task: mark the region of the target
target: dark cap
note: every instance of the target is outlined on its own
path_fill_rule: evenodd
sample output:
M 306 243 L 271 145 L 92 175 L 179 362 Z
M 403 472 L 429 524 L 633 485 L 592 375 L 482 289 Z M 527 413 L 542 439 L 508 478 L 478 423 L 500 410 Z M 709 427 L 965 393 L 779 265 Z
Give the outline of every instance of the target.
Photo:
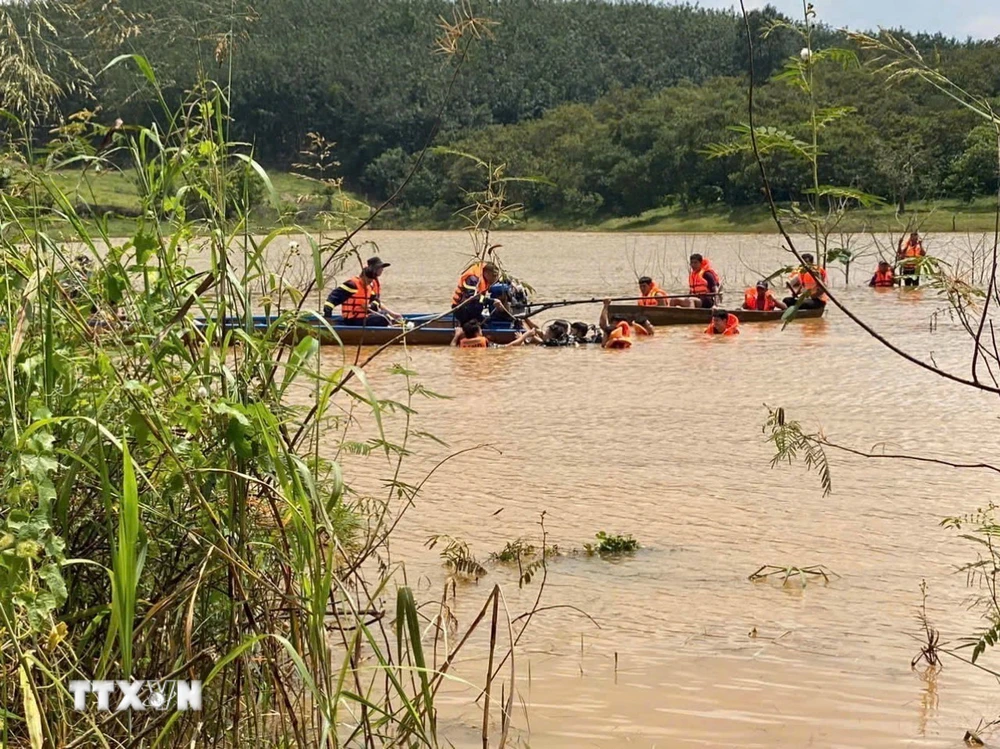
M 759 288 L 763 288 L 765 289 L 769 287 L 769 282 L 765 279 L 761 279 L 756 282 L 756 287 Z
M 378 256 L 367 259 L 366 268 L 373 270 L 377 270 L 383 268 L 390 267 L 391 263 L 383 262 Z

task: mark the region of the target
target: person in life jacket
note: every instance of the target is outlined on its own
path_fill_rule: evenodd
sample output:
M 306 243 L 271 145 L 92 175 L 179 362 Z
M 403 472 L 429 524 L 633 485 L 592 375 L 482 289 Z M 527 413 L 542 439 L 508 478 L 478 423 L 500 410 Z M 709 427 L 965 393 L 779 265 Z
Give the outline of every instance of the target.
M 875 288 L 892 288 L 895 284 L 895 275 L 893 270 L 889 263 L 885 261 L 880 261 L 877 270 L 869 282 L 869 286 Z
M 633 344 L 631 337 L 631 327 L 627 320 L 616 317 L 611 322 L 602 342 L 602 348 L 617 349 L 631 348 Z
M 642 298 L 638 301 L 638 305 L 643 306 L 668 306 L 667 292 L 662 289 L 648 276 L 643 276 L 638 279 L 638 284 Z
M 787 308 L 784 302 L 777 300 L 769 288 L 769 284 L 767 280 L 759 280 L 754 287 L 746 290 L 742 309 L 749 310 L 764 311 L 783 310 Z
M 457 329 L 451 345 L 463 348 L 503 348 L 522 345 L 534 341 L 540 334 L 537 328 L 533 325 L 526 331 L 517 336 L 514 340 L 506 344 L 498 344 L 491 341 L 484 335 L 482 324 L 477 320 L 469 320 Z
M 721 309 L 713 310 L 712 321 L 705 332 L 709 335 L 721 335 L 730 336 L 739 334 L 739 320 L 736 316 Z
M 644 316 L 638 320 L 630 320 L 621 316 L 610 317 L 609 313 L 611 300 L 605 298 L 599 321 L 599 326 L 603 334 L 601 344 L 603 348 L 630 348 L 633 342 L 632 337 L 634 332 L 639 335 L 650 336 L 654 335 L 654 328 Z
M 461 335 L 456 337 L 454 344 L 462 348 L 490 348 L 491 342 L 483 335 L 482 326 L 477 320 L 471 320 L 464 323 L 461 327 Z
M 630 320 L 634 334 L 639 337 L 648 336 L 652 336 L 655 334 L 655 330 L 649 318 L 642 316 L 634 317 L 631 321 Z
M 721 281 L 709 262 L 702 255 L 695 253 L 690 256 L 689 261 L 690 270 L 689 277 L 689 291 L 692 296 L 669 300 L 669 306 L 710 309 L 721 300 Z
M 904 237 L 900 238 L 897 248 L 897 260 L 901 262 L 900 273 L 903 277 L 902 281 L 905 286 L 919 286 L 919 262 L 926 254 L 918 233 L 914 231 L 909 236 L 904 246 Z
M 803 264 L 791 277 L 787 285 L 792 293 L 792 297 L 787 297 L 783 301 L 786 306 L 797 305 L 799 309 L 817 309 L 825 307 L 829 297 L 821 290 L 817 282 L 817 276 L 825 286 L 829 283 L 826 270 L 815 265 L 814 255 L 807 253 L 802 253 Z
M 466 269 L 460 277 L 452 299 L 452 308 L 455 321 L 459 326 L 470 320 L 482 320 L 485 311 L 490 307 L 489 296 L 489 289 L 501 279 L 499 269 L 492 261 L 483 263 L 476 263 Z M 502 304 L 499 300 L 495 300 L 494 304 Z
M 380 296 L 381 290 L 380 278 L 385 268 L 390 267 L 390 263 L 383 262 L 379 257 L 371 257 L 359 275 L 345 281 L 330 292 L 324 306 L 324 317 L 331 318 L 337 305 L 341 307 L 342 324 L 370 327 L 387 327 L 391 322 L 401 320 L 400 316 L 382 305 Z

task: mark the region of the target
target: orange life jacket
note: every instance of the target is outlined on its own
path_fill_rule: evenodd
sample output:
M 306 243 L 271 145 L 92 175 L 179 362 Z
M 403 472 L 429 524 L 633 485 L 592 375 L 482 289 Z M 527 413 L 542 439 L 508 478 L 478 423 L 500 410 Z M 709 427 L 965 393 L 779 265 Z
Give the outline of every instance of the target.
M 796 275 L 800 282 L 802 290 L 809 293 L 810 296 L 817 298 L 824 303 L 828 301 L 828 297 L 825 292 L 817 294 L 819 287 L 814 273 L 818 273 L 824 285 L 827 285 L 827 271 L 823 268 L 814 266 L 810 269 L 801 266 Z
M 703 259 L 701 266 L 698 270 L 691 272 L 689 276 L 689 285 L 690 293 L 694 296 L 705 296 L 712 293 L 705 278 L 706 274 L 712 274 L 716 282 L 716 291 L 718 291 L 721 284 L 718 276 L 711 267 L 708 260 Z
M 874 287 L 879 288 L 894 287 L 894 273 L 891 267 L 888 271 L 882 272 L 877 270 L 874 276 Z
M 463 302 L 466 298 L 472 294 L 483 294 L 487 292 L 489 287 L 483 276 L 483 266 L 480 262 L 469 268 L 461 275 L 452 300 L 453 307 Z M 469 282 L 472 277 L 478 278 L 478 284 L 474 289 Z
M 475 338 L 464 338 L 459 341 L 459 348 L 487 348 L 489 343 L 487 339 L 481 335 Z
M 922 256 L 924 254 L 924 250 L 922 244 L 919 240 L 914 244 L 908 240 L 903 249 L 903 256 L 909 258 L 914 258 Z
M 615 326 L 609 333 L 605 344 L 605 348 L 622 349 L 632 347 L 632 342 L 630 338 L 631 328 L 627 322 L 622 321 Z
M 668 296 L 667 292 L 661 289 L 657 284 L 653 283 L 649 293 L 645 294 L 637 303 L 641 306 L 665 306 L 666 302 L 663 298 Z
M 750 310 L 757 310 L 770 311 L 776 308 L 775 301 L 769 291 L 765 291 L 763 295 L 762 306 L 760 306 L 761 299 L 756 286 L 746 290 L 745 295 L 744 308 Z
M 736 335 L 740 332 L 738 327 L 739 323 L 738 317 L 730 313 L 727 318 L 726 329 L 720 334 L 723 335 Z M 705 332 L 710 335 L 720 335 L 715 328 L 714 323 L 711 323 Z
M 378 279 L 370 279 L 367 286 L 361 276 L 357 276 L 342 284 L 340 288 L 352 295 L 341 304 L 341 311 L 344 319 L 364 319 L 377 307 L 380 290 L 380 284 Z M 356 288 L 352 289 L 348 284 L 352 284 Z

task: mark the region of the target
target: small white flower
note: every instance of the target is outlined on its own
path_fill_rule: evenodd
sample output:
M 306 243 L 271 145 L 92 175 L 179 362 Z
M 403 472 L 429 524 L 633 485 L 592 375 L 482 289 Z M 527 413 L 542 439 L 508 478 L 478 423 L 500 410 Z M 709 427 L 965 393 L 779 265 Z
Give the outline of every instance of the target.
M 209 394 L 207 388 L 204 386 L 200 386 L 197 391 L 197 395 L 199 399 L 203 399 L 207 398 Z
M 289 248 L 292 250 L 297 250 L 299 247 L 299 242 L 294 240 L 289 243 Z
M 804 61 L 808 61 L 811 56 L 811 52 L 809 48 L 802 48 L 800 54 L 800 58 Z

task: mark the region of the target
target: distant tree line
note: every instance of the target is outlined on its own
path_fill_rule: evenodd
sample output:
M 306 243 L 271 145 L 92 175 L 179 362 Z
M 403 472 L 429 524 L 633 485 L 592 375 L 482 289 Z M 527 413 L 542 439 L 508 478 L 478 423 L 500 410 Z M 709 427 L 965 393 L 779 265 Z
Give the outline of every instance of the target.
M 445 111 L 437 142 L 507 164 L 511 174 L 540 176 L 552 184 L 519 185 L 512 195 L 533 210 L 580 218 L 634 214 L 663 204 L 748 204 L 761 199 L 754 165 L 745 156 L 709 161 L 700 153 L 707 143 L 727 139 L 727 127 L 744 120 L 748 57 L 742 16 L 693 6 L 595 0 L 477 0 L 471 7 L 496 22 L 492 38 L 474 46 Z M 345 184 L 375 201 L 391 193 L 408 171 L 442 108 L 451 70 L 432 54 L 440 17 L 451 18 L 455 4 L 436 0 L 256 0 L 251 8 L 212 0 L 180 0 L 167 4 L 143 0 L 121 0 L 116 17 L 106 20 L 99 33 L 67 19 L 60 39 L 94 71 L 121 52 L 142 52 L 176 100 L 204 77 L 226 82 L 232 65 L 232 135 L 252 144 L 259 159 L 278 168 L 294 163 L 308 133 L 316 132 L 337 143 L 335 152 Z M 826 143 L 830 183 L 853 185 L 896 202 L 945 195 L 969 198 L 996 190 L 997 175 L 987 155 L 995 149 L 995 133 L 946 98 L 914 85 L 882 86 L 863 68 L 828 74 L 821 89 L 831 104 L 856 106 L 858 115 L 839 124 Z M 797 49 L 790 33 L 761 34 L 778 13 L 770 7 L 752 13 L 761 122 L 776 126 L 802 120 L 801 102 L 767 81 Z M 996 43 L 960 42 L 939 36 L 915 35 L 913 43 L 969 89 L 990 97 L 1000 96 L 1000 50 Z M 100 103 L 107 117 L 147 123 L 157 108 L 137 75 L 119 66 L 96 77 L 88 95 L 76 94 L 64 100 L 64 114 Z M 438 155 L 426 161 L 404 198 L 403 208 L 445 215 L 462 204 L 467 164 Z M 770 166 L 779 198 L 796 200 L 796 187 L 807 181 L 777 157 Z M 845 44 L 832 30 L 821 30 L 819 42 Z

